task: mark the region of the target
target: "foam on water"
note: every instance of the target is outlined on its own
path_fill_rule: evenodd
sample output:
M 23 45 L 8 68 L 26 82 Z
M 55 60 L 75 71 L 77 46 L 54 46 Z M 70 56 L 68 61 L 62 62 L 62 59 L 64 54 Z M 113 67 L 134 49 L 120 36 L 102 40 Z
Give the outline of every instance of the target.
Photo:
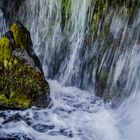
M 62 17 L 61 19 L 62 6 L 60 0 L 25 0 L 22 4 L 19 10 L 13 18 L 21 21 L 30 31 L 34 45 L 35 50 L 39 57 L 43 65 L 46 76 L 52 79 L 56 79 L 60 82 L 53 80 L 49 80 L 49 84 L 51 89 L 51 95 L 53 106 L 48 109 L 41 110 L 34 108 L 23 111 L 0 111 L 0 138 L 4 139 L 13 138 L 23 140 L 93 140 L 139 140 L 140 136 L 139 130 L 140 126 L 140 115 L 139 111 L 140 107 L 140 91 L 139 87 L 140 83 L 140 59 L 139 44 L 140 28 L 139 30 L 140 22 L 140 13 L 139 9 L 137 15 L 134 20 L 130 27 L 130 25 L 128 16 L 121 18 L 117 15 L 117 11 L 111 9 L 111 12 L 105 16 L 110 16 L 113 11 L 114 15 L 110 24 L 110 32 L 115 40 L 119 39 L 119 44 L 114 54 L 111 49 L 102 56 L 101 63 L 99 66 L 99 70 L 105 70 L 104 66 L 108 66 L 108 63 L 112 55 L 114 55 L 110 69 L 113 69 L 113 77 L 111 78 L 111 84 L 109 88 L 110 95 L 115 96 L 115 91 L 120 90 L 122 91 L 118 94 L 116 91 L 116 96 L 122 96 L 122 104 L 116 109 L 111 109 L 110 104 L 106 104 L 100 99 L 94 96 L 96 73 L 96 64 L 93 65 L 94 56 L 99 53 L 98 50 L 100 47 L 104 47 L 105 43 L 101 42 L 95 41 L 90 49 L 86 46 L 83 46 L 87 27 L 93 17 L 92 16 L 95 7 L 90 7 L 91 1 L 93 0 L 71 0 L 71 4 L 67 8 L 69 14 L 69 18 L 66 22 L 65 28 L 62 31 Z M 6 26 L 2 11 L 0 9 L 0 31 L 2 33 L 6 30 Z M 76 88 L 80 87 L 84 89 L 91 89 L 91 92 Z M 98 27 L 98 33 L 101 29 L 101 26 Z M 110 44 L 114 44 L 113 40 Z
M 21 139 L 25 139 L 46 140 L 46 139 L 51 140 L 70 140 L 68 139 L 75 140 L 122 140 L 119 130 L 117 126 L 117 121 L 115 120 L 116 116 L 114 112 L 110 109 L 109 105 L 105 105 L 101 99 L 97 99 L 94 95 L 87 92 L 88 91 L 83 91 L 75 87 L 64 87 L 56 81 L 48 80 L 51 88 L 51 94 L 54 105 L 49 109 L 41 110 L 31 109 L 24 111 L 11 111 L 1 112 L 0 127 L 1 125 L 0 132 L 0 137 L 17 137 Z
M 122 133 L 124 138 L 126 139 L 124 140 L 139 140 L 140 136 L 140 131 L 139 133 L 140 125 L 140 111 L 139 113 L 140 107 L 140 92 L 139 85 L 137 82 L 137 87 L 136 89 L 138 90 L 134 90 L 133 93 L 129 98 L 130 99 L 126 99 L 122 104 L 116 111 L 117 115 L 116 120 L 119 122 L 118 125 L 119 128 L 121 133 Z

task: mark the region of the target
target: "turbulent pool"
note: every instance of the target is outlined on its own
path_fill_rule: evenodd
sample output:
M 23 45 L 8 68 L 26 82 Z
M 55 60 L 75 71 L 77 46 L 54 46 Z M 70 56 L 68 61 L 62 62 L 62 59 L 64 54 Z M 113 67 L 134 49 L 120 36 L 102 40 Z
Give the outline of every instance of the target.
M 116 117 L 117 117 L 114 111 L 110 109 L 109 105 L 105 105 L 102 100 L 97 98 L 88 92 L 79 89 L 75 87 L 64 87 L 56 81 L 48 80 L 51 88 L 51 95 L 53 103 L 53 106 L 49 109 L 40 110 L 36 110 L 35 108 L 24 111 L 10 111 L 0 112 L 1 116 L 0 121 L 0 137 L 5 138 L 9 138 L 33 140 L 70 140 L 68 139 L 77 140 L 122 140 L 122 136 L 118 127 L 118 122 Z
M 49 108 L 42 110 L 36 108 L 32 108 L 24 111 L 0 111 L 0 140 L 72 140 L 140 140 L 140 135 L 139 131 L 140 127 L 140 115 L 139 111 L 140 107 L 140 26 L 140 10 L 139 6 L 140 2 L 130 1 L 118 2 L 117 0 L 113 0 L 111 4 L 109 0 L 105 1 L 87 0 L 24 0 L 19 4 L 19 0 L 7 0 L 9 3 L 1 3 L 5 0 L 0 0 L 0 36 L 7 30 L 7 26 L 13 21 L 18 20 L 22 22 L 27 28 L 30 31 L 34 48 L 43 65 L 44 72 L 50 86 L 52 102 Z M 110 99 L 110 102 L 105 103 L 104 100 Z M 100 98 L 96 96 L 100 94 Z
M 140 121 L 138 117 L 139 116 L 138 112 L 139 106 L 138 102 L 133 103 L 133 104 L 128 101 L 123 106 L 116 110 L 112 110 L 110 107 L 110 104 L 104 104 L 102 100 L 94 96 L 88 92 L 79 89 L 75 87 L 65 87 L 61 85 L 56 81 L 48 80 L 51 88 L 51 95 L 53 103 L 53 106 L 50 107 L 50 109 L 38 110 L 34 108 L 24 111 L 1 111 L 0 114 L 1 115 L 0 120 L 0 139 L 5 140 L 9 139 L 22 140 L 70 140 L 68 139 L 75 140 L 130 140 L 135 139 L 133 140 L 138 140 L 140 135 L 139 132 L 139 127 Z M 130 104 L 128 107 L 128 103 Z

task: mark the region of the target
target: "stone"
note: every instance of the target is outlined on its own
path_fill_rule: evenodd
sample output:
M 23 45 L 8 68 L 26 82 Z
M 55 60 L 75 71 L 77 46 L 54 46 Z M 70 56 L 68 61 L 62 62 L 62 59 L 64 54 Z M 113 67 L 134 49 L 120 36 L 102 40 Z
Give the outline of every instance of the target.
M 0 109 L 26 109 L 35 106 L 42 108 L 44 108 L 48 106 L 50 101 L 50 89 L 48 84 L 46 80 L 45 79 L 41 64 L 32 47 L 32 43 L 29 31 L 18 21 L 11 25 L 10 30 L 10 31 L 5 34 L 0 40 Z

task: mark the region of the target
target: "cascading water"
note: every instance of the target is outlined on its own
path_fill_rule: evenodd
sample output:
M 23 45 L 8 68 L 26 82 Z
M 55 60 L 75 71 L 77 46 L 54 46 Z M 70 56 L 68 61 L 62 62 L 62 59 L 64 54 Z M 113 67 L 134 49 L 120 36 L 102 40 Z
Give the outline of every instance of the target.
M 53 108 L 42 110 L 37 110 L 33 108 L 25 111 L 1 111 L 0 126 L 0 138 L 5 139 L 11 138 L 33 140 L 54 140 L 58 139 L 65 140 L 69 139 L 76 140 L 139 140 L 140 135 L 138 130 L 140 125 L 139 113 L 138 111 L 140 107 L 139 99 L 140 83 L 140 59 L 140 50 L 139 52 L 140 34 L 139 30 L 140 22 L 139 14 L 140 16 L 139 2 L 137 3 L 137 7 L 131 6 L 133 3 L 128 7 L 123 4 L 121 9 L 109 6 L 109 1 L 105 2 L 90 0 L 24 0 L 17 11 L 14 11 L 11 18 L 7 20 L 7 24 L 15 20 L 19 20 L 30 30 L 35 50 L 39 57 L 43 65 L 43 68 L 50 85 L 51 91 L 51 96 L 53 103 Z M 0 32 L 6 31 L 6 23 L 1 10 L 0 13 Z M 104 103 L 100 98 L 95 96 L 95 92 L 107 100 L 111 100 L 116 107 L 117 108 L 111 109 L 111 103 Z M 131 17 L 129 10 L 136 14 Z M 7 8 L 11 8 L 9 4 Z M 135 12 L 131 8 L 136 9 Z M 12 11 L 13 6 L 10 10 Z
M 7 28 L 5 27 L 7 27 L 6 24 L 3 14 L 3 13 L 0 8 L 0 37 L 3 35 Z

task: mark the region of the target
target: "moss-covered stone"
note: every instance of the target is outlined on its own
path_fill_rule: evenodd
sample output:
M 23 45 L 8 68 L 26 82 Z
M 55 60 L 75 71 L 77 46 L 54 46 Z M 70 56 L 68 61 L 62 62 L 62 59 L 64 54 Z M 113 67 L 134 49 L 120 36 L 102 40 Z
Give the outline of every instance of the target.
M 17 22 L 11 25 L 10 30 L 12 31 L 14 38 L 15 42 L 15 46 L 16 48 L 20 48 L 21 50 L 25 50 L 28 46 L 32 45 L 31 40 L 30 34 L 27 30 L 21 23 L 17 21 Z
M 67 24 L 69 18 L 71 13 L 71 9 L 70 11 L 71 7 L 70 9 L 71 5 L 71 1 L 69 0 L 61 0 L 61 25 L 63 30 Z
M 39 61 L 37 63 L 40 63 L 38 58 L 37 57 L 33 51 L 31 44 L 31 40 L 29 32 L 24 28 L 22 24 L 19 24 L 19 22 L 15 22 L 11 27 L 11 31 L 5 34 L 0 40 L 0 108 L 5 107 L 3 108 L 18 109 L 24 109 L 32 107 L 30 106 L 47 107 L 48 105 L 50 100 L 49 93 L 49 86 L 44 77 L 42 70 L 37 66 L 35 61 Z

